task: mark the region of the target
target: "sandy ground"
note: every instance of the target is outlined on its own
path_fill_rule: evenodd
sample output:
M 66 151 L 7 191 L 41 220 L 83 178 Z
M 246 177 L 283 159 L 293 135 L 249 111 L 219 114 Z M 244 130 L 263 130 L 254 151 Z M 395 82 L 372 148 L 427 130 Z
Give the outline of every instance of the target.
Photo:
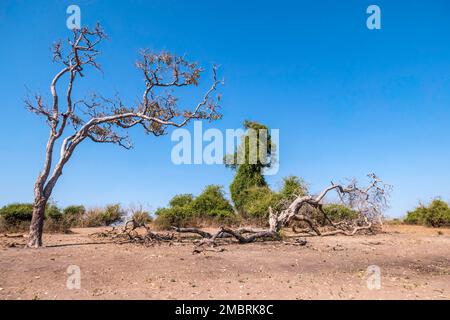
M 384 234 L 372 236 L 309 238 L 307 246 L 294 246 L 273 242 L 242 245 L 234 244 L 225 246 L 225 252 L 209 252 L 193 255 L 191 244 L 143 246 L 128 244 L 99 243 L 89 235 L 99 229 L 75 229 L 73 234 L 63 235 L 44 235 L 47 247 L 39 249 L 24 249 L 21 245 L 25 239 L 0 236 L 0 299 L 450 299 L 450 228 L 440 230 L 407 226 L 387 226 Z M 68 289 L 67 282 L 69 275 L 66 270 L 72 265 L 79 266 L 81 273 L 80 289 Z M 378 290 L 375 275 L 367 273 L 367 268 L 372 265 L 379 266 L 381 273 L 381 285 Z M 376 287 L 370 291 L 368 283 Z

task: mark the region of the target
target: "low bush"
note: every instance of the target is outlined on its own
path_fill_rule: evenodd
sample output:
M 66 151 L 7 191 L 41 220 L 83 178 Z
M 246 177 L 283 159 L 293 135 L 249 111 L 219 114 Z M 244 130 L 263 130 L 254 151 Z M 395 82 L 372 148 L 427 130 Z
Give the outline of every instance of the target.
M 90 227 L 107 226 L 122 220 L 125 213 L 118 204 L 113 205 L 109 205 L 104 208 L 96 208 L 86 211 L 85 206 L 68 206 L 63 211 L 54 204 L 48 204 L 45 211 L 44 232 L 68 232 L 70 228 L 77 227 Z M 26 203 L 16 203 L 5 206 L 0 209 L 0 231 L 15 232 L 21 232 L 25 231 L 29 228 L 32 217 L 33 205 Z M 144 219 L 144 214 L 141 212 L 141 219 Z
M 326 215 L 334 222 L 336 222 L 344 220 L 352 220 L 358 217 L 358 212 L 344 205 L 340 204 L 328 204 L 323 207 L 323 209 Z
M 33 206 L 32 204 L 24 203 L 13 203 L 15 204 L 6 205 L 0 209 L 0 215 L 6 225 L 13 226 L 17 226 L 25 222 L 30 222 L 32 218 Z
M 5 206 L 0 209 L 0 230 L 6 232 L 23 232 L 28 230 L 31 222 L 33 209 L 33 205 L 28 203 L 16 203 Z M 49 204 L 45 211 L 44 230 L 47 232 L 68 232 L 70 225 L 64 220 L 64 216 L 60 209 L 55 204 Z
M 272 191 L 269 187 L 265 186 L 259 187 L 258 186 L 247 188 L 241 192 L 243 205 L 242 214 L 244 218 L 259 224 L 262 223 L 267 223 L 267 219 L 269 214 L 269 207 L 276 211 L 280 211 L 284 208 L 282 206 L 288 202 L 292 201 L 296 197 L 306 195 L 308 192 L 307 186 L 303 180 L 295 176 L 288 176 L 283 179 L 283 184 L 279 192 Z
M 59 208 L 55 205 L 53 204 L 51 204 L 47 206 L 45 213 L 45 217 L 46 219 L 50 219 L 54 221 L 62 221 L 63 219 L 63 214 Z
M 192 201 L 189 205 L 194 213 L 202 217 L 217 217 L 234 215 L 234 211 L 233 208 L 229 202 L 225 197 L 224 192 L 222 187 L 217 185 L 210 185 L 205 188 L 201 194 Z
M 132 218 L 133 221 L 139 225 L 144 225 L 151 222 L 152 220 L 151 216 L 150 216 L 149 212 L 142 209 L 137 209 L 139 210 L 134 210 L 131 218 Z
M 267 220 L 268 215 L 269 211 L 269 207 L 275 208 L 281 199 L 281 195 L 271 190 L 267 187 L 253 187 L 246 189 L 243 193 L 244 203 L 243 210 L 243 214 L 244 218 L 252 220 L 254 219 L 259 220 L 257 219 Z
M 87 210 L 83 217 L 82 222 L 82 226 L 87 227 L 91 227 L 108 226 L 114 223 L 122 221 L 126 213 L 121 207 L 120 204 L 116 204 L 112 205 L 108 205 L 104 208 L 94 208 Z
M 414 210 L 407 213 L 407 216 L 404 220 L 405 223 L 411 224 L 424 225 L 433 227 L 437 227 L 450 226 L 450 209 L 449 205 L 445 202 L 439 199 L 435 199 L 427 206 L 421 205 Z
M 86 210 L 84 206 L 80 205 L 72 205 L 65 208 L 64 207 L 63 214 L 63 220 L 66 225 L 70 227 L 78 227 L 83 225 L 83 218 L 86 214 Z
M 181 227 L 190 226 L 194 227 L 198 225 L 194 220 L 195 215 L 191 208 L 187 206 L 183 207 L 178 207 L 160 208 L 156 210 L 155 214 L 157 217 L 154 222 L 157 229 L 164 230 L 169 229 L 173 226 Z
M 283 185 L 279 193 L 282 199 L 292 199 L 298 196 L 303 196 L 308 194 L 308 189 L 307 185 L 304 180 L 296 176 L 290 176 L 283 178 Z
M 233 224 L 237 222 L 238 218 L 229 202 L 225 197 L 222 186 L 212 185 L 208 185 L 199 196 L 194 197 L 190 194 L 183 194 L 174 196 L 169 202 L 168 208 L 159 208 L 155 213 L 157 217 L 154 222 L 155 226 L 159 229 L 167 229 L 173 226 L 183 227 L 186 226 L 197 226 L 211 224 Z

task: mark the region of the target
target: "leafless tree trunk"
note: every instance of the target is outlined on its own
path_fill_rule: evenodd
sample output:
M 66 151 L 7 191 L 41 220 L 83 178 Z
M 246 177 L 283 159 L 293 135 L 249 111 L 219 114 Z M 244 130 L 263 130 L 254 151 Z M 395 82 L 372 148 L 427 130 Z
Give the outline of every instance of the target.
M 42 246 L 42 235 L 45 211 L 47 203 L 58 180 L 62 174 L 64 166 L 70 159 L 77 146 L 87 138 L 92 141 L 100 143 L 113 143 L 130 150 L 132 145 L 126 131 L 133 126 L 141 126 L 145 132 L 158 136 L 165 134 L 168 127 L 183 127 L 193 119 L 217 120 L 222 116 L 216 111 L 219 107 L 220 95 L 212 96 L 220 82 L 216 77 L 216 67 L 213 68 L 213 83 L 200 101 L 192 110 L 187 109 L 179 110 L 177 97 L 172 96 L 170 89 L 198 85 L 202 69 L 196 64 L 165 52 L 157 54 L 145 50 L 140 52 L 141 60 L 135 66 L 143 73 L 145 85 L 141 100 L 134 106 L 125 106 L 118 97 L 109 99 L 93 94 L 91 98 L 72 102 L 72 89 L 76 78 L 84 76 L 84 68 L 89 67 L 100 68 L 96 61 L 99 52 L 96 46 L 107 37 L 98 24 L 94 29 L 83 28 L 73 31 L 73 38 L 64 46 L 60 41 L 53 46 L 53 60 L 63 65 L 62 69 L 55 75 L 50 86 L 52 98 L 51 107 L 47 106 L 40 95 L 35 95 L 35 101 L 26 100 L 27 108 L 32 112 L 45 117 L 46 121 L 50 128 L 49 136 L 46 148 L 44 166 L 35 183 L 33 213 L 28 244 L 29 248 Z M 68 78 L 65 99 L 65 110 L 62 110 L 57 91 L 57 85 L 66 75 Z M 64 135 L 66 136 L 62 142 L 58 161 L 53 163 L 54 144 Z

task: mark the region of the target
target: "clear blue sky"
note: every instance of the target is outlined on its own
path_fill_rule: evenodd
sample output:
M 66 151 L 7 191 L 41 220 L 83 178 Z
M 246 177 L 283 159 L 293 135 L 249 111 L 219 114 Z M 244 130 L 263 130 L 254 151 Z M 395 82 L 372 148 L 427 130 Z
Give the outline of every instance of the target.
M 317 191 L 333 180 L 349 177 L 364 178 L 365 173 L 375 172 L 394 187 L 390 215 L 399 217 L 418 203 L 440 195 L 445 201 L 450 199 L 450 3 L 446 0 L 424 1 L 322 1 L 155 1 L 17 1 L 1 0 L 0 5 L 0 88 L 1 104 L 0 131 L 0 205 L 18 201 L 31 201 L 34 181 L 42 165 L 48 129 L 41 119 L 27 112 L 22 104 L 28 88 L 48 95 L 48 85 L 57 67 L 51 63 L 50 46 L 56 39 L 68 37 L 65 12 L 68 4 L 78 4 L 82 11 L 82 24 L 102 23 L 111 40 L 103 44 L 100 59 L 105 73 L 89 72 L 74 92 L 78 98 L 93 90 L 109 95 L 116 89 L 123 98 L 130 101 L 142 93 L 142 77 L 133 66 L 139 48 L 165 49 L 197 61 L 206 67 L 219 63 L 226 84 L 222 89 L 224 119 L 212 125 L 222 129 L 240 127 L 244 119 L 256 120 L 280 130 L 280 173 L 268 180 L 276 188 L 284 175 L 299 175 L 309 182 L 312 191 Z M 197 193 L 207 184 L 223 184 L 227 189 L 234 172 L 219 166 L 174 166 L 170 159 L 171 143 L 170 135 L 157 139 L 133 130 L 135 149 L 127 151 L 112 145 L 100 145 L 89 142 L 82 145 L 66 168 L 52 198 L 62 206 L 70 204 L 103 205 L 107 203 L 140 204 L 154 208 L 164 205 L 176 193 Z M 366 9 L 372 3 L 379 4 L 382 12 L 382 30 L 371 31 L 366 28 Z

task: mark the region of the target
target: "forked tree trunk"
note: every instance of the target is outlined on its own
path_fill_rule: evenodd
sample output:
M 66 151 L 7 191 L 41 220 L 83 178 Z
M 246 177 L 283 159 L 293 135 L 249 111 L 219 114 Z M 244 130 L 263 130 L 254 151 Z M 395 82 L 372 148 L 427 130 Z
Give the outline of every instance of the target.
M 42 246 L 42 237 L 44 221 L 45 210 L 47 202 L 47 199 L 42 199 L 38 200 L 35 200 L 33 207 L 32 221 L 31 221 L 29 237 L 28 243 L 28 247 L 32 247 L 37 248 Z

